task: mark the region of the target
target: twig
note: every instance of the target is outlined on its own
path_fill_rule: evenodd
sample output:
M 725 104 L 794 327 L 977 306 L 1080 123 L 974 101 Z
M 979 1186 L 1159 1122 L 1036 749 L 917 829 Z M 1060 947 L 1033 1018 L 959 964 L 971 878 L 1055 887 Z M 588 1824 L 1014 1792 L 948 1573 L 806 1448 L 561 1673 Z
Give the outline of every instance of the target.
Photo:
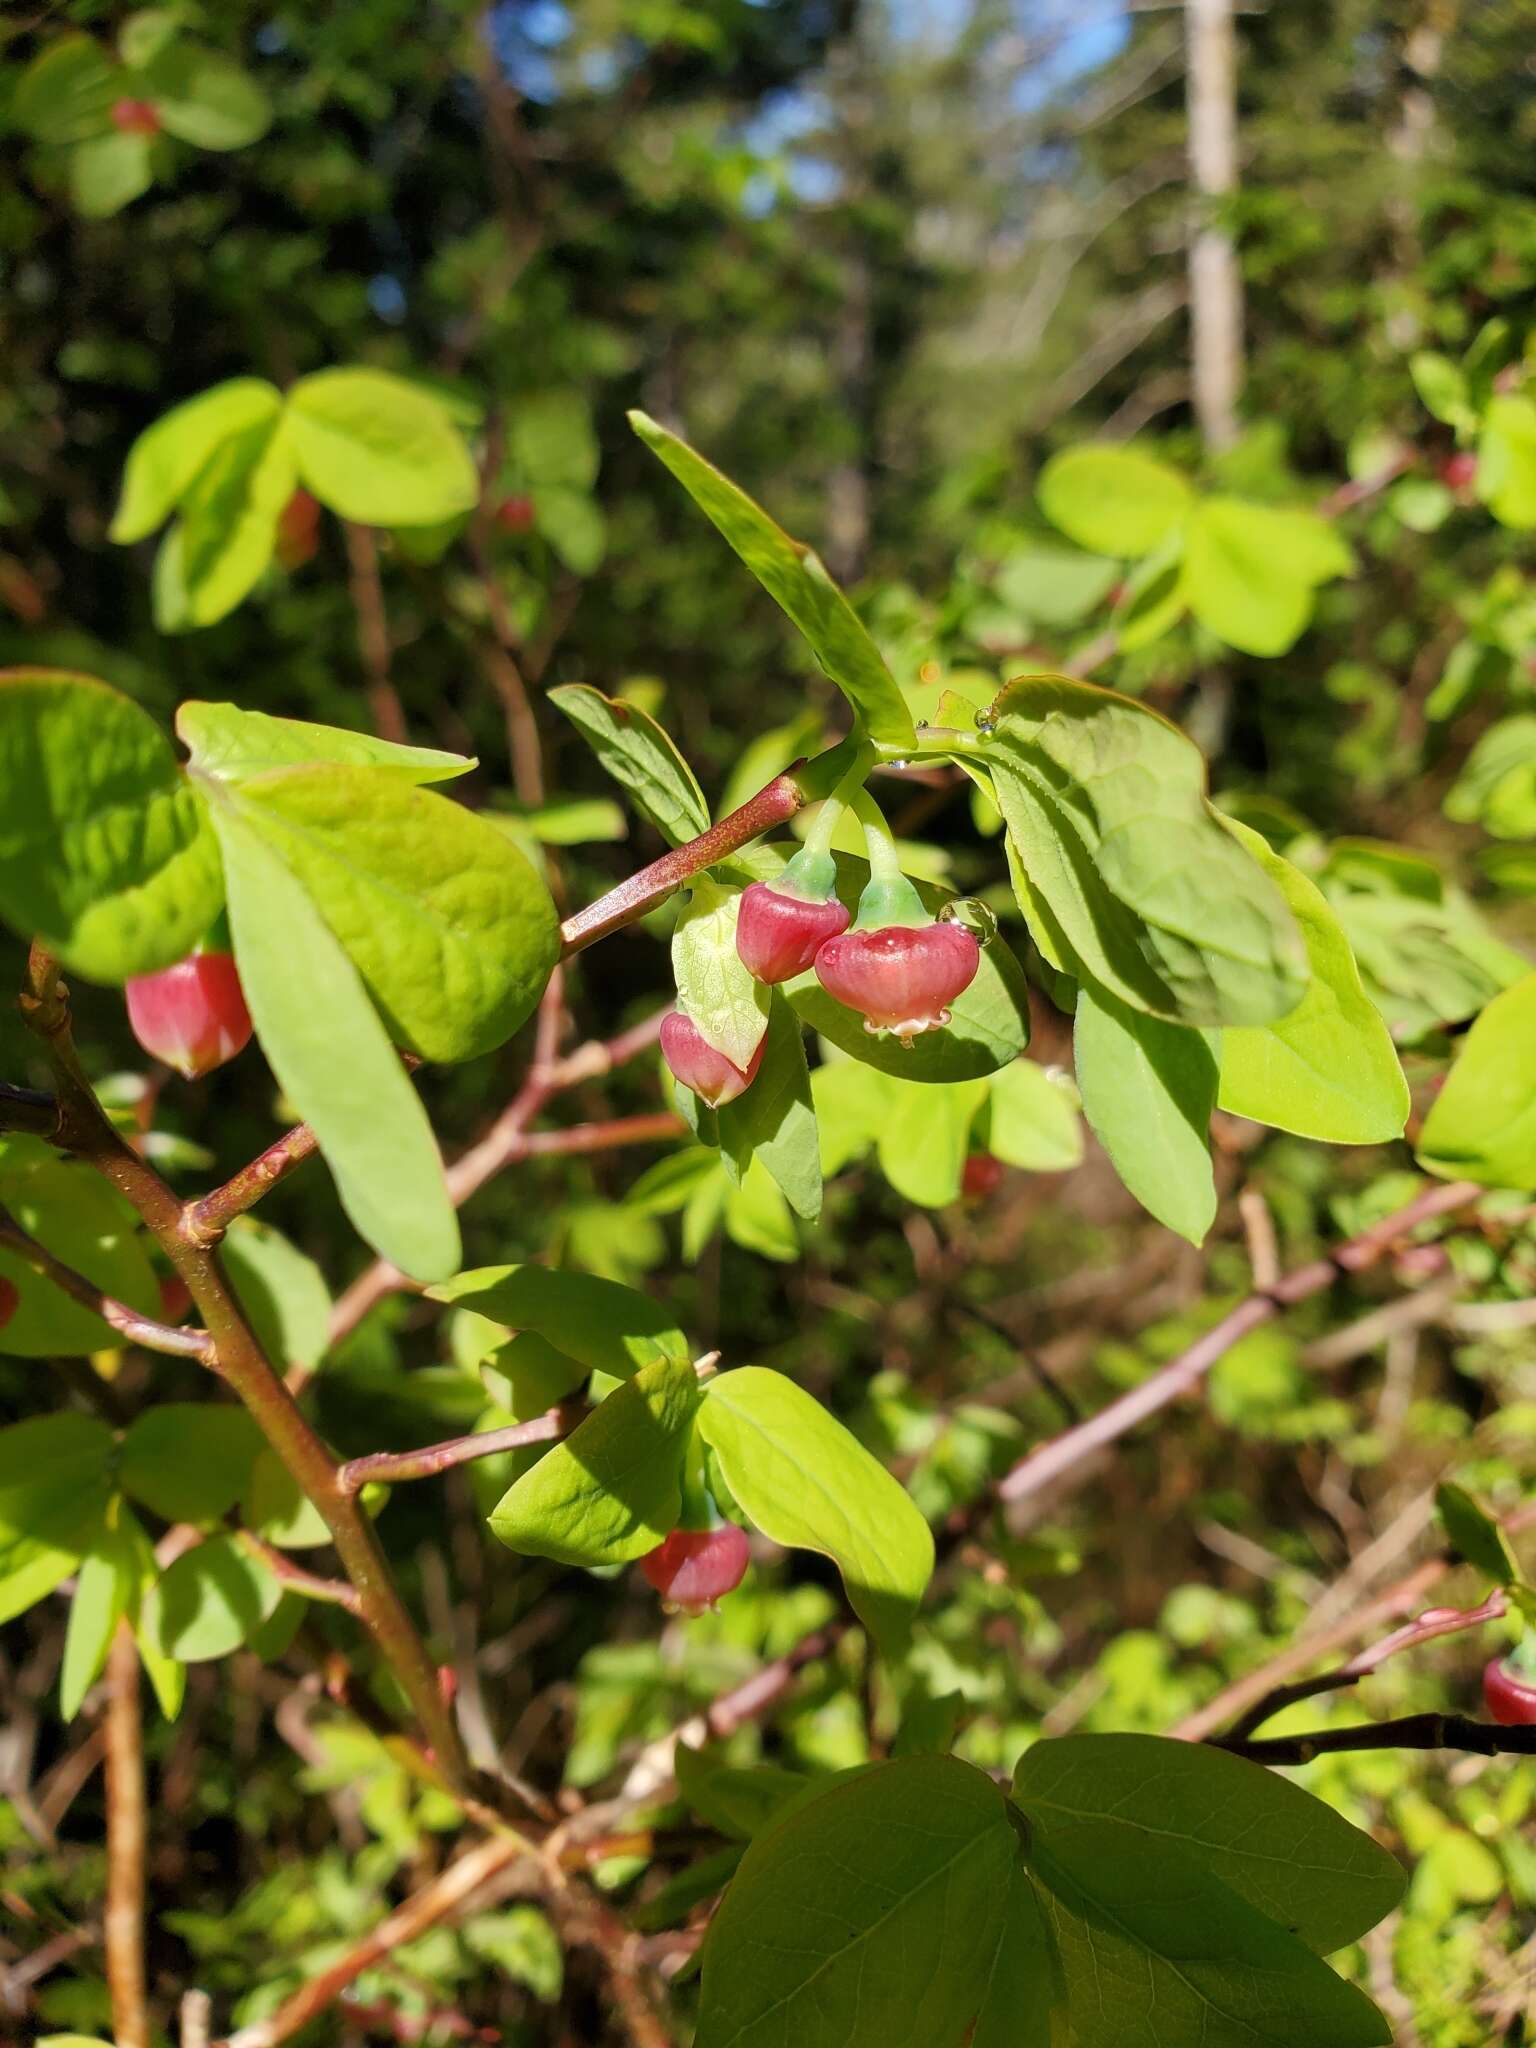
M 1324 1754 L 1395 1748 L 1422 1749 L 1452 1749 L 1489 1757 L 1501 1755 L 1536 1756 L 1536 1726 L 1507 1727 L 1456 1714 L 1422 1713 L 1381 1722 L 1314 1731 L 1291 1737 L 1257 1738 L 1213 1737 L 1208 1744 L 1265 1765 L 1303 1765 Z
M 473 1848 L 377 1924 L 368 1935 L 303 1984 L 267 2018 L 240 2029 L 216 2048 L 275 2048 L 329 2008 L 359 1976 L 472 1901 L 480 1891 L 527 1853 L 526 1845 L 516 1838 L 497 1836 Z
M 584 1400 L 572 1400 L 555 1405 L 536 1418 L 497 1429 L 445 1441 L 410 1452 L 368 1454 L 348 1461 L 338 1469 L 338 1483 L 346 1493 L 355 1494 L 372 1482 L 395 1483 L 430 1478 L 466 1462 L 544 1442 L 556 1441 L 571 1432 L 587 1411 Z
M 318 1152 L 315 1135 L 306 1123 L 291 1128 L 220 1187 L 186 1205 L 183 1216 L 183 1232 L 193 1244 L 208 1245 L 218 1243 L 233 1220 L 251 1209 L 270 1189 Z
M 299 1565 L 285 1553 L 251 1531 L 243 1530 L 239 1533 L 245 1545 L 284 1586 L 308 1599 L 340 1607 L 357 1616 L 362 1615 L 361 1601 L 356 1587 L 346 1581 L 330 1578 L 314 1573 Z
M 205 1990 L 194 1988 L 184 1992 L 180 2008 L 180 2037 L 179 2048 L 209 2048 L 211 2029 L 211 1997 Z
M 1238 1195 L 1237 1205 L 1247 1244 L 1253 1286 L 1262 1291 L 1274 1287 L 1281 1275 L 1274 1219 L 1262 1192 L 1254 1187 L 1247 1187 Z
M 1088 1420 L 1036 1447 L 1004 1476 L 997 1491 L 1008 1505 L 1034 1497 L 1097 1453 L 1196 1388 L 1215 1363 L 1242 1338 L 1289 1308 L 1324 1290 L 1340 1276 L 1365 1270 L 1417 1226 L 1470 1205 L 1487 1191 L 1471 1182 L 1454 1182 L 1430 1188 L 1405 1207 L 1319 1258 L 1281 1278 L 1274 1286 L 1250 1295 L 1186 1350 Z
M 104 1321 L 129 1341 L 165 1354 L 194 1357 L 212 1365 L 214 1349 L 212 1339 L 206 1330 L 180 1328 L 145 1316 L 100 1289 L 81 1274 L 64 1264 L 20 1227 L 7 1209 L 0 1205 L 0 1244 L 26 1263 L 31 1269 Z
M 129 1623 L 119 1621 L 108 1655 L 106 1678 L 106 1758 L 107 1872 L 103 1938 L 116 2048 L 150 2048 L 150 2031 L 146 1993 L 144 1945 L 146 1810 L 138 1649 Z
M 372 528 L 351 520 L 342 521 L 349 564 L 349 585 L 358 625 L 359 648 L 367 680 L 367 692 L 374 729 L 382 738 L 403 743 L 407 731 L 403 708 L 391 678 L 391 651 L 376 539 Z

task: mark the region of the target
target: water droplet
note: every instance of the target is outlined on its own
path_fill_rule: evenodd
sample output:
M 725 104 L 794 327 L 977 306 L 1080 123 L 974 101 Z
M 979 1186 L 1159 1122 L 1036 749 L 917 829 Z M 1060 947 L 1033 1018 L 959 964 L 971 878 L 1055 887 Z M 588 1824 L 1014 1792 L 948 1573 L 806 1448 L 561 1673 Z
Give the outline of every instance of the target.
M 956 898 L 938 912 L 938 921 L 958 924 L 969 931 L 983 947 L 996 935 L 998 924 L 996 915 L 983 900 L 975 898 Z
M 977 713 L 976 722 L 976 731 L 983 737 L 989 736 L 995 731 L 997 722 L 995 713 L 990 709 L 985 709 Z
M 921 718 L 916 721 L 916 730 L 920 733 L 930 729 L 930 722 L 925 718 Z
M 894 760 L 887 764 L 892 772 L 899 773 L 909 770 L 912 766 L 910 759 L 902 758 Z

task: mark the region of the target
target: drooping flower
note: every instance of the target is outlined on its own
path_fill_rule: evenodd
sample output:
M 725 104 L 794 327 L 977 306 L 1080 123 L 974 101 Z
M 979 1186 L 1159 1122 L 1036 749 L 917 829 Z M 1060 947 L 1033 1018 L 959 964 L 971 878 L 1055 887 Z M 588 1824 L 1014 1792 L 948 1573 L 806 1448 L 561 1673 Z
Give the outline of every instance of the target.
M 734 1522 L 723 1521 L 711 1529 L 675 1529 L 665 1542 L 640 1560 L 642 1573 L 668 1604 L 693 1616 L 703 1612 L 740 1584 L 751 1558 L 747 1534 Z
M 807 847 L 793 857 L 774 883 L 753 883 L 742 893 L 736 928 L 737 951 L 742 962 L 757 981 L 775 986 L 810 969 L 822 944 L 846 930 L 851 915 L 835 893 L 836 870 L 829 854 Z
M 675 1079 L 693 1091 L 708 1106 L 717 1107 L 740 1096 L 755 1078 L 762 1060 L 764 1046 L 761 1041 L 748 1068 L 744 1071 L 707 1042 L 693 1020 L 680 1011 L 671 1012 L 662 1022 L 659 1039 L 664 1058 Z
M 892 923 L 864 929 L 859 925 L 825 943 L 814 961 L 818 979 L 835 999 L 862 1014 L 869 1033 L 891 1032 L 904 1043 L 925 1032 L 941 1029 L 950 1022 L 950 1004 L 969 986 L 979 967 L 980 951 L 976 937 L 962 925 L 932 920 L 919 925 Z
M 1524 1680 L 1503 1659 L 1495 1658 L 1486 1665 L 1483 1675 L 1483 1692 L 1485 1707 L 1494 1721 L 1504 1726 L 1536 1725 L 1536 1685 Z
M 143 1049 L 190 1078 L 198 1078 L 236 1056 L 251 1039 L 252 1025 L 234 959 L 228 952 L 200 952 L 154 974 L 130 979 L 125 988 L 128 1017 L 135 1037 Z

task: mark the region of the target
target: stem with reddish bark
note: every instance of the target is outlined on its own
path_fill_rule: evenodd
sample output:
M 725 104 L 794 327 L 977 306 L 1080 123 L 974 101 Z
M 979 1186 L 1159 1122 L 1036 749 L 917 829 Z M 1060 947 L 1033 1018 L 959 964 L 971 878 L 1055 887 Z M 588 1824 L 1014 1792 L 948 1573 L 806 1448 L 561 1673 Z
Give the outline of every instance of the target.
M 338 1485 L 348 1494 L 357 1494 L 370 1483 L 398 1483 L 431 1478 L 466 1462 L 562 1438 L 578 1426 L 588 1410 L 585 1400 L 573 1399 L 555 1405 L 535 1418 L 494 1430 L 448 1440 L 413 1451 L 397 1453 L 382 1452 L 360 1456 L 344 1463 L 337 1472 Z
M 63 1263 L 18 1225 L 9 1212 L 0 1204 L 0 1245 L 31 1267 L 33 1271 L 100 1318 L 128 1341 L 164 1354 L 195 1357 L 211 1365 L 213 1361 L 213 1342 L 206 1331 L 173 1326 L 142 1314 L 103 1291 L 78 1272 Z
M 131 1628 L 126 1620 L 118 1622 L 108 1654 L 106 1673 L 106 1745 L 107 1871 L 103 1942 L 116 2048 L 150 2048 L 144 1952 L 146 1804 L 138 1648 Z

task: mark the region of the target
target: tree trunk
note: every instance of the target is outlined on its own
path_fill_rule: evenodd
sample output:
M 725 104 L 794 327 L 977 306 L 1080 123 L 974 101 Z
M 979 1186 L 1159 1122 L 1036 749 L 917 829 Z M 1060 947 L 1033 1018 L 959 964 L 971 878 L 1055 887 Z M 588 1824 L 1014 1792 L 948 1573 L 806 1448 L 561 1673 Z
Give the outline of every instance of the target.
M 1231 446 L 1239 434 L 1236 407 L 1242 380 L 1243 312 L 1241 279 L 1233 239 L 1213 218 L 1217 204 L 1235 189 L 1237 180 L 1235 43 L 1231 0 L 1186 0 L 1187 102 L 1191 181 L 1198 210 L 1191 238 L 1189 258 L 1193 398 L 1202 436 L 1213 451 Z

